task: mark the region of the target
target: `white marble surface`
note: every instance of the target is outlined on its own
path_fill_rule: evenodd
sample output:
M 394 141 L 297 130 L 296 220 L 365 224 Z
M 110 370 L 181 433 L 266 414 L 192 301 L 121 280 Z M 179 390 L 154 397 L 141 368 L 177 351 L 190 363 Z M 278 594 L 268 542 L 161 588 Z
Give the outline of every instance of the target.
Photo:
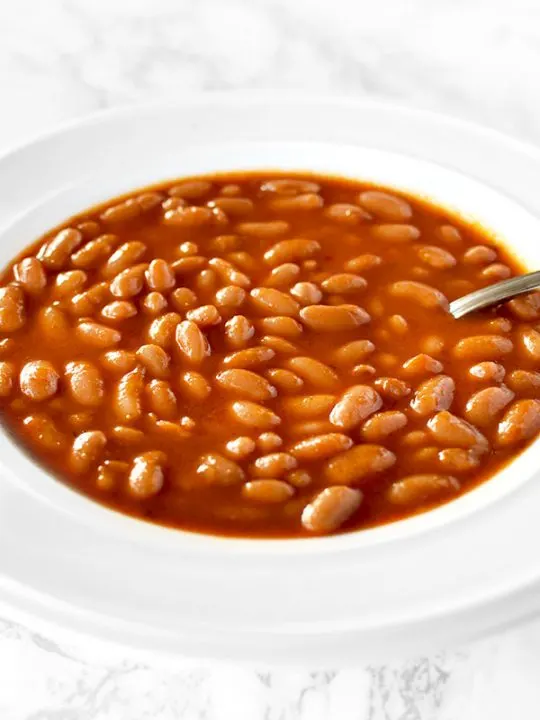
M 534 0 L 295 0 L 21 0 L 0 2 L 0 150 L 66 120 L 101 108 L 204 89 L 273 88 L 366 95 L 463 116 L 540 143 L 540 5 Z M 45 638 L 4 618 L 0 622 L 0 717 L 4 720 L 173 720 L 484 720 L 536 718 L 539 704 L 540 626 L 539 622 L 461 649 L 452 648 L 433 657 L 377 666 L 312 673 L 307 670 L 261 672 L 230 666 L 152 668 L 127 657 L 123 662 L 79 648 L 59 646 L 53 637 Z

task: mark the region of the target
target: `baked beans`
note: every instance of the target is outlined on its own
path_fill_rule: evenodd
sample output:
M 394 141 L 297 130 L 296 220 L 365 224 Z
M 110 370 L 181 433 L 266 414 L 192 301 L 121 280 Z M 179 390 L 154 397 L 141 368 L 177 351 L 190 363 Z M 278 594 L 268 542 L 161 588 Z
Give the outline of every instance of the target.
M 252 537 L 312 536 L 360 529 L 406 517 L 449 501 L 487 479 L 531 442 L 540 430 L 540 292 L 517 298 L 506 305 L 454 321 L 447 304 L 461 294 L 523 270 L 487 232 L 425 202 L 398 192 L 334 178 L 246 174 L 187 179 L 138 192 L 83 213 L 48 233 L 14 260 L 4 272 L 0 284 L 0 410 L 9 430 L 64 482 L 104 504 L 137 517 L 189 530 Z

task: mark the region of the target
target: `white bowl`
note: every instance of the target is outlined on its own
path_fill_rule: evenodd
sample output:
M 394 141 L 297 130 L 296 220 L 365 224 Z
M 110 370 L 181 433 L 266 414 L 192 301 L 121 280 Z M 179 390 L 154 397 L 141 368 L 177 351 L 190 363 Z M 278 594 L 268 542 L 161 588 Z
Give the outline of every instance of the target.
M 328 538 L 265 541 L 217 538 L 167 529 L 120 515 L 85 498 L 49 476 L 0 429 L 0 605 L 16 616 L 70 634 L 80 634 L 154 656 L 215 657 L 265 663 L 342 664 L 467 640 L 536 611 L 540 574 L 536 550 L 539 540 L 538 441 L 490 481 L 442 508 L 379 528 Z M 211 95 L 190 99 L 180 104 L 147 106 L 106 113 L 71 125 L 0 158 L 0 265 L 4 264 L 40 234 L 74 213 L 121 193 L 167 178 L 224 170 L 263 169 L 307 170 L 368 180 L 420 194 L 487 227 L 532 269 L 540 266 L 540 223 L 534 214 L 540 207 L 531 179 L 540 169 L 538 153 L 497 135 L 451 121 L 374 104 L 342 100 L 293 99 L 280 96 Z

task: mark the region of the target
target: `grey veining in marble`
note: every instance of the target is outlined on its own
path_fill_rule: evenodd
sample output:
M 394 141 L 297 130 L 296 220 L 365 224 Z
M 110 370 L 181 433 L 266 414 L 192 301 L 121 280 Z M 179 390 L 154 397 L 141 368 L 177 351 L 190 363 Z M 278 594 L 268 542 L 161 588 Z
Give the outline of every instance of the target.
M 0 150 L 62 122 L 101 108 L 153 98 L 177 97 L 186 92 L 209 89 L 281 89 L 366 95 L 468 118 L 540 144 L 540 4 L 534 0 L 232 0 L 6 0 L 0 3 Z M 174 669 L 148 667 L 132 658 L 119 661 L 83 647 L 66 647 L 5 619 L 0 621 L 0 720 L 351 720 L 526 720 L 537 717 L 540 698 L 536 669 L 540 662 L 540 624 L 531 625 L 462 649 L 451 649 L 432 657 L 377 666 L 313 673 L 306 671 L 261 671 L 224 665 L 203 667 L 188 663 Z

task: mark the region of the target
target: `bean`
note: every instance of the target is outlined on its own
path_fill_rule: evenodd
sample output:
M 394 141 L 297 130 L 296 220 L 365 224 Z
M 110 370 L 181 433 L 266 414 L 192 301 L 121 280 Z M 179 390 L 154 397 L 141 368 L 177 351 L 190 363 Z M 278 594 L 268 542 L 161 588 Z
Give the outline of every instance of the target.
M 370 215 L 357 205 L 346 203 L 336 203 L 327 207 L 324 214 L 330 219 L 341 224 L 346 225 L 353 226 L 370 219 Z
M 301 418 L 314 418 L 326 415 L 327 416 L 331 409 L 335 405 L 336 399 L 335 395 L 325 394 L 318 394 L 314 395 L 301 396 L 290 398 L 284 398 L 283 403 L 284 409 L 293 416 Z
M 411 376 L 433 373 L 437 374 L 442 372 L 443 368 L 442 363 L 429 355 L 422 353 L 408 359 L 408 360 L 403 363 L 402 368 L 406 375 Z
M 146 281 L 150 289 L 160 292 L 166 292 L 175 286 L 175 276 L 172 269 L 166 261 L 160 258 L 155 258 L 150 263 L 145 272 Z
M 85 239 L 90 239 L 96 237 L 100 232 L 100 226 L 98 222 L 92 221 L 86 221 L 81 223 L 77 224 L 76 229 L 80 231 Z
M 294 372 L 298 375 L 305 381 L 309 383 L 319 390 L 334 390 L 339 384 L 339 379 L 336 373 L 330 367 L 315 359 L 305 356 L 300 356 L 288 360 L 286 364 L 288 369 Z
M 366 420 L 361 429 L 361 435 L 363 439 L 373 443 L 380 442 L 389 435 L 398 431 L 405 427 L 408 421 L 407 417 L 404 413 L 397 410 L 381 412 L 376 413 Z
M 247 398 L 258 401 L 264 401 L 273 398 L 277 395 L 277 390 L 263 377 L 251 371 L 243 369 L 232 369 L 219 372 L 216 376 L 216 381 L 221 388 Z
M 229 368 L 251 368 L 269 362 L 275 355 L 275 351 L 268 347 L 260 346 L 257 346 L 246 349 L 237 351 L 226 356 L 223 360 L 223 365 Z
M 139 499 L 147 499 L 156 495 L 161 491 L 164 483 L 164 477 L 163 468 L 166 458 L 165 453 L 158 451 L 150 451 L 140 454 L 134 458 L 132 467 L 129 474 L 129 489 L 134 496 Z
M 370 340 L 354 340 L 340 347 L 333 355 L 333 360 L 338 364 L 355 364 L 362 360 L 375 351 L 375 346 Z
M 144 243 L 137 241 L 131 241 L 121 245 L 109 258 L 103 269 L 103 275 L 107 278 L 113 278 L 123 271 L 135 265 L 140 258 L 144 255 L 147 249 Z
M 210 384 L 206 378 L 202 374 L 195 371 L 185 371 L 182 376 L 182 387 L 185 393 L 192 398 L 201 402 L 207 399 L 210 394 L 212 389 Z
M 25 417 L 23 421 L 23 428 L 27 435 L 29 435 L 32 441 L 40 445 L 45 452 L 59 452 L 63 450 L 67 444 L 67 440 L 65 435 L 59 431 L 52 418 L 45 414 L 41 413 Z
M 15 368 L 12 363 L 5 361 L 0 361 L 0 397 L 6 397 L 10 395 L 13 387 L 15 375 Z
M 522 370 L 517 370 L 510 372 L 507 378 L 507 385 L 515 392 L 522 395 L 527 394 L 535 394 L 540 392 L 540 372 Z
M 112 428 L 111 433 L 113 439 L 119 444 L 128 446 L 140 444 L 144 440 L 145 436 L 142 431 L 131 427 L 119 425 Z
M 81 433 L 75 439 L 73 443 L 69 461 L 71 470 L 80 474 L 88 472 L 92 465 L 97 464 L 102 454 L 107 442 L 105 434 L 101 431 L 94 430 Z
M 100 216 L 100 220 L 106 223 L 122 223 L 140 215 L 141 209 L 140 207 L 134 198 L 129 198 L 129 199 L 106 209 Z
M 183 424 L 161 419 L 156 419 L 153 425 L 153 431 L 170 441 L 178 442 L 179 441 L 184 441 L 192 436 L 191 431 L 192 429 Z
M 136 356 L 150 374 L 157 378 L 164 378 L 168 376 L 169 371 L 170 357 L 163 348 L 156 344 L 146 344 L 140 346 L 136 352 Z
M 367 312 L 358 306 L 354 305 L 339 305 L 333 306 L 315 305 L 311 305 L 300 310 L 299 314 L 303 322 L 312 330 L 319 332 L 328 332 L 332 331 L 336 332 L 350 330 L 368 322 L 370 318 Z
M 285 196 L 292 196 L 304 193 L 316 193 L 320 190 L 320 186 L 315 182 L 299 179 L 277 179 L 264 182 L 261 186 L 261 190 L 266 193 L 270 193 Z
M 5 333 L 10 333 L 20 329 L 25 324 L 26 316 L 24 304 L 24 296 L 21 288 L 14 285 L 5 286 L 0 288 L 0 332 Z
M 300 267 L 294 263 L 284 263 L 272 269 L 269 276 L 265 279 L 263 284 L 267 287 L 287 287 L 293 284 L 300 274 Z
M 490 382 L 499 383 L 503 381 L 506 372 L 504 367 L 498 363 L 491 361 L 485 361 L 474 365 L 469 368 L 469 375 L 476 379 L 483 380 Z
M 480 427 L 489 427 L 494 420 L 511 401 L 514 397 L 514 392 L 505 386 L 498 387 L 489 387 L 476 392 L 468 399 L 465 409 L 465 417 L 474 425 Z
M 442 292 L 426 284 L 414 281 L 399 281 L 392 284 L 389 289 L 389 293 L 394 297 L 411 301 L 419 304 L 423 307 L 431 310 L 441 308 L 439 309 L 448 310 L 448 300 Z
M 253 306 L 263 313 L 281 316 L 293 316 L 297 314 L 299 309 L 299 304 L 292 298 L 288 295 L 274 288 L 255 288 L 250 293 Z
M 303 333 L 303 326 L 297 321 L 292 318 L 283 316 L 274 316 L 265 318 L 259 321 L 259 326 L 262 332 L 285 337 L 297 337 Z
M 456 266 L 457 262 L 454 256 L 448 251 L 442 248 L 435 246 L 424 246 L 418 249 L 418 255 L 423 262 L 433 268 L 442 270 L 449 269 Z
M 397 505 L 417 505 L 422 503 L 452 492 L 454 493 L 460 491 L 460 486 L 459 482 L 455 477 L 448 475 L 426 474 L 417 474 L 408 476 L 392 484 L 386 494 L 386 499 L 390 502 Z
M 235 309 L 241 306 L 244 302 L 247 295 L 245 289 L 236 286 L 230 285 L 217 291 L 215 297 L 215 302 L 218 307 Z
M 201 457 L 196 471 L 199 478 L 208 484 L 225 486 L 238 484 L 244 481 L 245 475 L 241 467 L 235 462 L 217 453 L 208 453 Z
M 104 304 L 110 296 L 110 289 L 107 283 L 103 282 L 94 285 L 87 290 L 74 295 L 68 308 L 72 314 L 79 317 L 92 315 L 98 309 L 100 305 Z
M 529 294 L 517 297 L 509 301 L 506 305 L 509 310 L 517 319 L 530 322 L 540 319 L 540 292 L 537 291 Z
M 177 197 L 189 200 L 193 200 L 202 198 L 208 195 L 214 187 L 210 181 L 199 179 L 194 180 L 186 180 L 173 186 L 168 190 L 168 194 L 173 197 Z
M 134 317 L 137 313 L 137 309 L 132 302 L 123 300 L 125 301 L 114 301 L 105 305 L 101 311 L 101 315 L 104 319 L 116 322 L 120 322 Z
M 218 208 L 226 213 L 226 214 L 234 217 L 249 214 L 253 211 L 254 207 L 253 203 L 249 198 L 231 197 L 221 197 L 208 202 L 208 206 L 211 208 Z
M 343 395 L 333 408 L 330 414 L 330 422 L 337 427 L 347 430 L 354 428 L 370 415 L 376 412 L 382 405 L 382 399 L 376 390 L 366 385 L 357 385 L 349 388 Z
M 192 242 L 186 241 L 180 245 L 178 250 L 180 254 L 185 256 L 196 255 L 199 253 L 199 248 L 197 244 Z
M 112 248 L 117 241 L 117 236 L 109 234 L 104 234 L 88 242 L 71 255 L 71 262 L 76 268 L 86 269 L 95 268 L 100 265 L 103 260 L 110 256 Z
M 381 219 L 396 222 L 404 222 L 412 217 L 412 209 L 408 202 L 401 198 L 382 191 L 371 190 L 361 192 L 358 198 L 361 205 L 370 213 Z
M 102 365 L 109 371 L 122 374 L 129 372 L 135 368 L 137 358 L 134 352 L 123 350 L 118 350 L 114 351 L 109 351 L 103 354 L 101 358 Z
M 126 475 L 129 469 L 129 464 L 121 461 L 115 461 L 107 460 L 98 466 L 96 478 L 96 484 L 99 489 L 103 491 L 110 491 L 114 489 L 117 484 L 118 476 Z
M 209 249 L 214 252 L 225 253 L 237 250 L 242 246 L 242 241 L 238 235 L 218 235 L 209 244 Z
M 310 282 L 299 282 L 292 287 L 290 291 L 291 295 L 296 298 L 301 305 L 305 306 L 318 304 L 322 298 L 322 293 L 318 286 Z
M 540 362 L 540 332 L 531 328 L 519 330 L 518 337 L 522 352 L 527 358 L 536 363 Z
M 90 407 L 97 407 L 102 403 L 104 396 L 104 383 L 100 372 L 94 364 L 88 361 L 74 361 L 67 364 L 65 370 L 68 389 L 74 401 L 82 405 Z
M 242 459 L 248 456 L 254 451 L 256 446 L 254 440 L 246 436 L 241 436 L 227 442 L 226 447 L 227 452 L 236 459 Z
M 305 470 L 294 470 L 286 475 L 286 479 L 289 484 L 290 485 L 295 488 L 302 488 L 306 487 L 312 483 L 312 476 Z
M 83 236 L 81 232 L 72 228 L 66 228 L 57 233 L 55 237 L 47 242 L 42 254 L 41 253 L 39 258 L 43 265 L 52 270 L 60 270 L 67 262 L 71 253 L 79 246 L 83 239 Z
M 49 362 L 44 360 L 28 361 L 23 367 L 20 373 L 19 381 L 21 392 L 32 401 L 40 402 L 48 399 L 57 393 L 59 376 L 53 365 Z
M 535 436 L 540 431 L 540 400 L 536 399 L 523 399 L 515 402 L 506 412 L 498 426 L 497 431 L 497 445 L 505 447 L 519 444 Z
M 234 348 L 238 349 L 247 346 L 251 338 L 253 337 L 255 330 L 251 322 L 244 315 L 235 315 L 225 323 L 225 337 L 228 344 Z
M 39 294 L 45 288 L 47 281 L 46 274 L 42 264 L 36 257 L 28 257 L 23 259 L 15 265 L 13 270 L 15 279 L 22 288 L 29 294 Z
M 297 465 L 297 460 L 293 455 L 283 452 L 276 452 L 257 458 L 251 467 L 251 471 L 254 476 L 258 477 L 279 478 L 287 472 L 296 469 Z
M 478 429 L 464 420 L 447 411 L 441 411 L 427 421 L 427 426 L 434 439 L 440 444 L 447 447 L 458 447 L 466 449 L 473 448 L 479 451 L 486 451 L 489 447 L 486 439 Z
M 242 495 L 249 500 L 267 504 L 281 503 L 285 502 L 294 495 L 294 490 L 288 483 L 275 479 L 266 479 L 264 480 L 256 480 L 248 482 L 242 487 Z
M 310 461 L 327 458 L 352 448 L 353 442 L 351 438 L 346 435 L 334 432 L 313 436 L 300 441 L 293 445 L 290 452 L 297 459 L 306 461 Z
M 420 348 L 424 354 L 431 355 L 431 356 L 439 354 L 445 349 L 446 342 L 442 337 L 435 335 L 431 335 L 423 339 L 420 344 Z
M 466 264 L 471 265 L 486 265 L 493 262 L 497 259 L 497 254 L 494 249 L 484 245 L 477 245 L 467 249 L 463 255 L 462 261 Z
M 473 360 L 495 360 L 499 359 L 513 350 L 513 344 L 510 339 L 500 335 L 477 335 L 464 338 L 457 343 L 454 348 L 454 354 L 457 358 Z
M 288 340 L 284 338 L 273 335 L 266 335 L 261 338 L 261 344 L 272 349 L 275 353 L 288 354 L 296 354 L 299 352 L 299 348 Z
M 335 485 L 347 485 L 354 484 L 368 476 L 383 472 L 394 465 L 397 457 L 390 451 L 380 445 L 362 444 L 354 447 L 334 457 L 327 462 L 323 470 L 323 474 L 328 482 Z
M 214 218 L 212 209 L 204 207 L 189 206 L 187 207 L 179 207 L 166 211 L 164 215 L 164 222 L 169 225 L 188 228 L 193 228 L 200 227 L 211 224 Z
M 131 371 L 123 375 L 115 387 L 113 398 L 113 410 L 121 422 L 126 423 L 130 423 L 139 419 L 142 413 L 142 405 L 141 398 L 144 387 L 144 372 L 141 368 L 136 368 Z
M 53 340 L 57 342 L 65 342 L 69 336 L 70 332 L 70 328 L 65 315 L 62 310 L 55 306 L 47 306 L 40 309 L 36 316 L 36 322 L 40 330 L 49 340 Z
M 95 347 L 105 348 L 119 343 L 122 337 L 119 331 L 95 322 L 82 322 L 75 328 L 75 332 L 79 339 Z
M 328 293 L 337 293 L 341 294 L 354 293 L 362 290 L 367 287 L 367 283 L 364 278 L 358 275 L 350 273 L 340 273 L 331 276 L 328 278 L 322 281 L 321 285 L 324 291 Z
M 281 211 L 287 211 L 310 210 L 321 208 L 324 204 L 323 198 L 319 195 L 315 193 L 305 193 L 290 197 L 277 197 L 269 202 L 269 207 L 274 210 Z
M 135 265 L 124 270 L 114 277 L 110 285 L 110 292 L 116 297 L 123 299 L 131 298 L 139 294 L 143 288 L 144 275 L 148 266 L 144 264 Z
M 472 471 L 480 465 L 480 458 L 473 450 L 469 450 L 458 448 L 448 448 L 440 451 L 438 454 L 439 463 L 445 471 L 452 473 L 459 473 Z
M 196 288 L 199 293 L 204 294 L 215 293 L 215 287 L 218 281 L 216 273 L 211 269 L 205 269 L 199 273 L 195 281 Z
M 200 365 L 204 359 L 210 355 L 211 351 L 210 346 L 206 337 L 194 322 L 188 320 L 180 322 L 176 328 L 176 341 L 178 348 L 185 359 L 192 364 L 196 365 Z
M 343 525 L 359 508 L 363 497 L 361 491 L 341 486 L 336 486 L 322 490 L 303 510 L 301 520 L 304 529 L 317 534 L 328 534 L 333 532 Z
M 264 253 L 264 259 L 269 265 L 276 266 L 286 263 L 296 262 L 310 258 L 317 254 L 321 249 L 320 243 L 314 240 L 299 238 L 279 241 Z
M 419 415 L 426 416 L 442 410 L 448 410 L 452 404 L 454 398 L 455 388 L 455 383 L 453 379 L 446 375 L 438 375 L 423 382 L 417 390 L 410 404 L 413 410 Z
M 208 263 L 217 273 L 222 280 L 230 285 L 248 289 L 251 285 L 251 281 L 249 277 L 235 268 L 231 263 L 221 258 L 211 258 Z
M 270 452 L 282 446 L 283 442 L 282 438 L 278 434 L 274 432 L 263 432 L 258 436 L 257 441 L 257 445 L 258 449 L 264 452 Z
M 153 379 L 146 387 L 146 393 L 151 410 L 161 419 L 170 420 L 177 416 L 177 402 L 176 397 L 168 382 L 164 380 Z
M 512 274 L 512 270 L 508 266 L 501 263 L 493 263 L 480 271 L 479 276 L 484 280 L 491 284 L 509 278 Z
M 344 270 L 347 272 L 357 273 L 372 269 L 382 264 L 382 258 L 376 255 L 370 254 L 364 254 L 347 261 L 344 266 Z
M 173 344 L 175 337 L 175 333 L 180 322 L 181 318 L 179 314 L 175 312 L 170 312 L 154 319 L 150 325 L 148 331 L 148 337 L 151 342 L 160 346 L 166 349 Z
M 240 234 L 263 239 L 269 239 L 280 236 L 288 232 L 290 228 L 289 223 L 282 221 L 271 221 L 267 222 L 244 222 L 240 223 L 235 227 Z
M 188 256 L 175 261 L 171 264 L 171 268 L 176 275 L 189 275 L 199 271 L 206 266 L 207 262 L 206 258 L 202 256 Z
M 379 225 L 375 225 L 371 227 L 371 233 L 376 241 L 380 241 L 396 243 L 405 243 L 417 240 L 420 236 L 420 232 L 419 229 L 412 225 L 404 224 L 383 224 Z
M 54 296 L 58 298 L 68 297 L 79 292 L 83 287 L 87 280 L 87 274 L 82 270 L 71 270 L 58 274 L 56 277 L 54 289 Z
M 269 429 L 281 423 L 280 417 L 266 407 L 250 401 L 237 401 L 232 404 L 232 412 L 235 418 L 241 423 L 245 425 L 261 429 Z
M 216 325 L 221 322 L 221 316 L 215 305 L 202 305 L 197 308 L 188 311 L 186 315 L 187 320 L 194 322 L 200 327 L 208 327 Z
M 303 387 L 303 380 L 291 371 L 279 368 L 274 368 L 267 371 L 267 376 L 280 391 L 292 393 Z

